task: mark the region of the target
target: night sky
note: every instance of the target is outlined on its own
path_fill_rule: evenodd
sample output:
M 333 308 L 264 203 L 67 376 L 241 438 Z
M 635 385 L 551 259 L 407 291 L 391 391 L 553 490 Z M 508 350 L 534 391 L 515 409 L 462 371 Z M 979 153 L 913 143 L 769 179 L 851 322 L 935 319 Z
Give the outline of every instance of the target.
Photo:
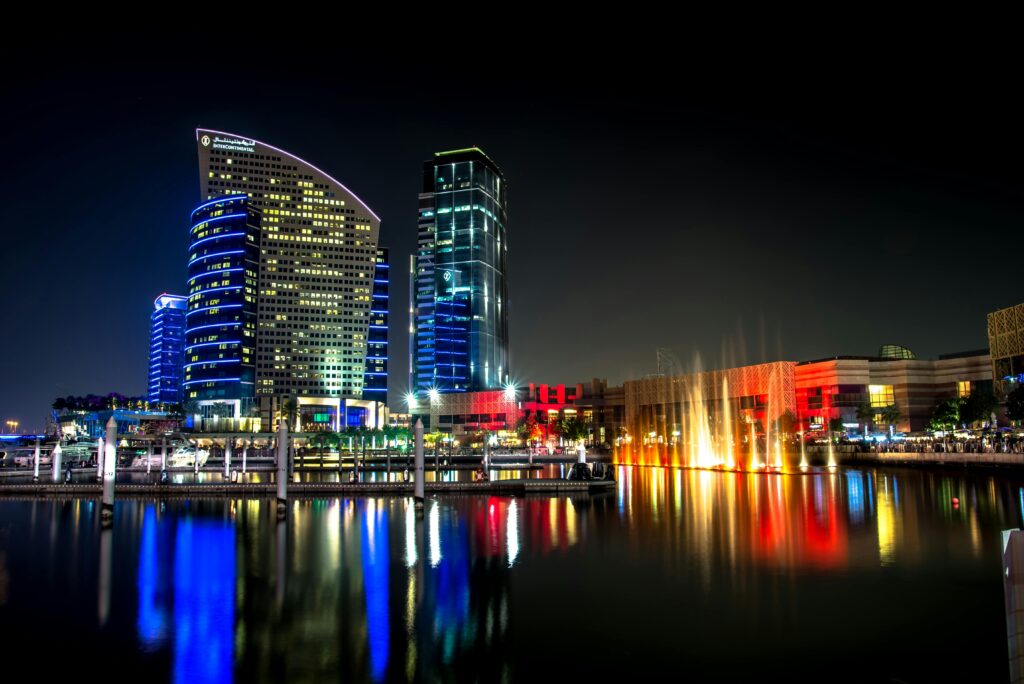
M 194 129 L 203 126 L 256 138 L 304 158 L 344 182 L 382 218 L 381 240 L 392 254 L 392 403 L 407 389 L 407 258 L 414 248 L 421 163 L 438 150 L 478 145 L 500 165 L 510 184 L 509 250 L 512 373 L 519 382 L 576 383 L 599 376 L 615 383 L 656 371 L 655 348 L 670 347 L 688 365 L 700 353 L 704 367 L 764 360 L 874 354 L 881 343 L 903 343 L 922 357 L 986 347 L 985 313 L 1024 300 L 1018 265 L 1022 222 L 1021 133 L 1014 78 L 980 58 L 824 61 L 810 58 L 799 64 L 701 61 L 561 54 L 545 64 L 474 59 L 447 74 L 440 65 L 325 54 L 276 60 L 264 70 L 215 68 L 216 54 L 185 58 L 136 46 L 126 53 L 113 47 L 18 63 L 3 91 L 3 265 L 0 269 L 0 417 L 41 429 L 53 398 L 70 394 L 146 391 L 149 316 L 156 294 L 184 291 L 187 221 L 199 195 Z

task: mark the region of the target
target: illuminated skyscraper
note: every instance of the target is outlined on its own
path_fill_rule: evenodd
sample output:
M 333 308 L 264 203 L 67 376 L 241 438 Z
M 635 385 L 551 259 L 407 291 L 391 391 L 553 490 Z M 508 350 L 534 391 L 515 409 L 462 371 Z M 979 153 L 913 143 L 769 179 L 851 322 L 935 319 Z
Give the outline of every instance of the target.
M 304 426 L 315 414 L 317 427 L 340 429 L 343 418 L 350 422 L 354 413 L 363 412 L 363 422 L 376 426 L 382 418 L 383 397 L 364 395 L 380 219 L 367 205 L 341 183 L 309 163 L 271 145 L 231 133 L 200 129 L 196 130 L 202 201 L 228 195 L 244 195 L 261 216 L 255 367 L 255 391 L 264 418 L 271 419 L 285 396 L 297 398 Z
M 182 367 L 184 330 L 186 321 L 186 297 L 164 293 L 154 300 L 154 310 L 151 316 L 151 330 L 148 379 L 148 398 L 150 402 L 180 403 L 182 399 Z
M 255 383 L 255 360 L 257 333 L 257 304 L 260 246 L 260 215 L 245 195 L 233 195 L 205 202 L 192 211 L 189 249 L 187 326 L 185 332 L 184 394 L 187 401 L 231 403 L 235 405 L 234 415 L 238 416 L 252 409 Z
M 433 389 L 443 392 L 479 391 L 503 387 L 509 378 L 507 291 L 506 273 L 507 251 L 507 183 L 498 167 L 480 148 L 472 148 L 436 153 L 433 159 L 424 162 L 423 189 L 419 197 L 418 249 L 411 261 L 410 389 L 418 394 Z

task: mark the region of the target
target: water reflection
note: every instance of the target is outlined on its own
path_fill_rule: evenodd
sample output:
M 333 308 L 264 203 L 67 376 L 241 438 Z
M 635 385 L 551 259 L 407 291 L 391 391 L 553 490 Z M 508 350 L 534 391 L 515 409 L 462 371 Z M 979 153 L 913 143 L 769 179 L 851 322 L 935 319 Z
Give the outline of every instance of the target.
M 69 663 L 90 657 L 102 636 L 138 644 L 127 657 L 132 672 L 191 682 L 353 679 L 376 681 L 529 679 L 576 671 L 560 655 L 573 643 L 597 645 L 615 658 L 578 665 L 589 676 L 638 671 L 680 658 L 712 680 L 715 663 L 728 662 L 733 679 L 762 674 L 815 648 L 821 662 L 841 663 L 840 653 L 859 648 L 882 654 L 878 670 L 928 679 L 927 655 L 942 659 L 940 673 L 1005 671 L 998 530 L 1021 525 L 1021 482 L 1009 478 L 863 469 L 786 476 L 620 466 L 615 492 L 597 496 L 538 498 L 459 496 L 429 499 L 421 515 L 406 497 L 297 499 L 279 522 L 271 499 L 117 502 L 113 530 L 100 531 L 93 501 L 0 501 L 0 626 L 6 634 L 64 615 L 81 638 L 65 641 Z M 877 649 L 898 636 L 908 655 Z
M 690 469 L 639 468 L 620 465 L 617 504 L 627 528 L 658 534 L 663 548 L 680 552 L 663 554 L 669 559 L 712 558 L 731 566 L 754 564 L 804 569 L 869 565 L 918 564 L 935 551 L 979 558 L 992 549 L 993 539 L 983 531 L 1008 521 L 1016 524 L 1022 519 L 1015 502 L 1016 488 L 994 476 L 969 479 L 938 473 L 902 473 L 850 470 L 802 475 L 773 475 L 714 472 Z M 865 543 L 873 544 L 875 553 L 864 553 Z M 914 485 L 906 492 L 908 479 Z
M 175 624 L 173 677 L 175 682 L 231 682 L 234 662 L 233 644 L 235 596 L 235 528 L 229 521 L 212 521 L 187 518 L 177 525 L 174 552 L 174 618 Z
M 388 662 L 390 638 L 388 580 L 389 557 L 387 508 L 372 499 L 361 504 L 362 522 L 361 548 L 362 554 L 362 567 L 365 584 L 365 595 L 371 668 L 371 674 L 374 681 L 381 681 L 385 675 Z

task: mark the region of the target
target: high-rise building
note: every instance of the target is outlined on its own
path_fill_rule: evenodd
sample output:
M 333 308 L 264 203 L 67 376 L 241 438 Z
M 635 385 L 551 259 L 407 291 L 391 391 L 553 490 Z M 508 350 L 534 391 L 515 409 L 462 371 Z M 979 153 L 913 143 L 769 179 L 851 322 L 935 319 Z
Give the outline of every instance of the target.
M 251 204 L 246 195 L 231 195 L 208 201 L 198 206 L 191 215 L 188 273 L 188 301 L 183 389 L 186 399 L 204 403 L 230 403 L 234 405 L 233 416 L 247 415 L 253 406 L 255 371 L 260 244 L 260 213 Z
M 507 259 L 507 184 L 497 165 L 478 147 L 437 153 L 423 165 L 423 187 L 419 199 L 418 247 L 411 260 L 410 333 L 410 388 L 413 393 L 479 391 L 504 387 L 509 377 L 508 328 L 506 267 Z
M 178 403 L 182 402 L 182 385 L 183 343 L 186 320 L 186 297 L 164 293 L 154 299 L 154 310 L 151 316 L 151 328 L 148 381 L 148 398 L 150 402 Z
M 255 393 L 262 417 L 270 423 L 284 398 L 293 398 L 299 403 L 302 427 L 338 429 L 346 416 L 362 411 L 364 424 L 380 425 L 384 416 L 383 397 L 370 397 L 364 392 L 380 222 L 379 217 L 347 187 L 308 162 L 278 148 L 244 136 L 205 129 L 196 130 L 202 200 L 210 200 L 223 196 L 244 195 L 261 216 L 255 366 Z
M 389 253 L 387 248 L 379 247 L 377 252 L 369 327 L 366 363 L 366 370 L 363 387 L 363 396 L 369 399 L 378 399 L 386 402 L 388 370 L 389 291 L 390 275 Z

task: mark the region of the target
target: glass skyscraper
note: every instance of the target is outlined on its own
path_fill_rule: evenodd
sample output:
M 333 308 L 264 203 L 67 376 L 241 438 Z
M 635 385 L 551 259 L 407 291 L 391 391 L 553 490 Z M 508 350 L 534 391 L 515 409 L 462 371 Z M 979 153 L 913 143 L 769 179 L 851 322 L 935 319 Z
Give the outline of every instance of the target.
M 340 182 L 309 163 L 271 145 L 231 133 L 200 129 L 196 131 L 202 200 L 211 200 L 222 196 L 245 195 L 251 206 L 260 212 L 259 289 L 256 305 L 255 396 L 271 399 L 271 403 L 260 402 L 263 417 L 269 418 L 283 397 L 295 397 L 301 406 L 310 406 L 321 421 L 325 412 L 331 416 L 327 425 L 340 425 L 340 416 L 357 404 L 370 413 L 378 408 L 363 401 L 385 401 L 380 392 L 365 392 L 370 339 L 380 220 L 368 206 Z M 386 376 L 371 376 L 382 380 L 386 387 Z
M 182 384 L 183 344 L 186 321 L 186 297 L 164 293 L 154 300 L 154 310 L 151 316 L 151 328 L 148 381 L 148 398 L 150 402 L 182 403 Z
M 423 188 L 419 198 L 418 248 L 411 260 L 410 353 L 410 389 L 417 393 L 433 390 L 444 392 L 479 391 L 504 387 L 509 378 L 508 327 L 506 270 L 507 258 L 507 183 L 498 167 L 479 147 L 435 153 L 434 158 L 423 163 Z
M 232 195 L 205 202 L 193 210 L 191 218 L 188 275 L 188 301 L 183 388 L 186 399 L 202 402 L 231 402 L 236 404 L 235 416 L 249 409 L 254 395 L 260 243 L 260 214 L 245 195 Z

